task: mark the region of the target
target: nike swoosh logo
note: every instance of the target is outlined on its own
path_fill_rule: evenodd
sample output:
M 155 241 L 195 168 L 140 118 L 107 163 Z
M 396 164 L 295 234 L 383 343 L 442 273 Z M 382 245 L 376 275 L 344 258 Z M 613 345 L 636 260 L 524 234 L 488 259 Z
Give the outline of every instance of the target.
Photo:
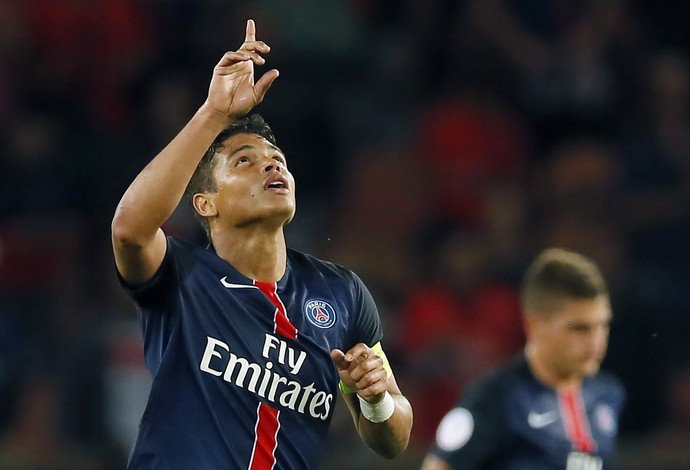
M 232 289 L 238 289 L 249 288 L 258 289 L 258 287 L 254 285 L 238 284 L 231 283 L 226 280 L 227 276 L 221 278 L 220 281 L 224 287 Z
M 527 420 L 529 425 L 533 428 L 537 429 L 542 428 L 555 422 L 559 419 L 559 413 L 555 411 L 550 411 L 542 413 L 538 413 L 531 411 L 528 415 Z

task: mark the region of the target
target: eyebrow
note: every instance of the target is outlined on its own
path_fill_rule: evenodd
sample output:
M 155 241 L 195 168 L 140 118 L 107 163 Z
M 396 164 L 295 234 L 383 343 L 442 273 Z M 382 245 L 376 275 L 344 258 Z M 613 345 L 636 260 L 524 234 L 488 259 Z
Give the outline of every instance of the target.
M 257 147 L 251 144 L 245 144 L 233 150 L 229 153 L 228 158 L 231 158 L 236 154 L 243 151 L 248 150 L 252 150 L 256 148 Z M 278 147 L 274 145 L 269 142 L 268 144 L 270 148 L 271 148 L 278 152 L 283 156 L 285 156 L 281 149 Z

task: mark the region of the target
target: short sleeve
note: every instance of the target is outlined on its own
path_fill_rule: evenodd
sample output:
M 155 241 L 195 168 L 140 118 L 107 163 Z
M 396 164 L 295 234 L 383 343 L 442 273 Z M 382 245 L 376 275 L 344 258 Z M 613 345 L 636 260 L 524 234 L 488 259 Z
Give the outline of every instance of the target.
M 119 274 L 120 283 L 136 304 L 143 335 L 145 359 L 150 370 L 154 376 L 160 365 L 162 357 L 167 348 L 168 343 L 179 321 L 179 295 L 180 287 L 187 274 L 194 265 L 193 248 L 171 237 L 168 236 L 166 253 L 163 262 L 154 276 L 144 284 L 136 286 L 132 286 L 125 282 Z
M 166 253 L 161 265 L 152 278 L 143 284 L 134 286 L 126 282 L 118 271 L 117 273 L 120 284 L 140 308 L 154 308 L 163 306 L 171 293 L 176 291 L 193 264 L 193 257 L 188 248 L 172 237 L 167 237 Z
M 434 444 L 430 452 L 443 460 L 453 469 L 472 470 L 483 468 L 496 453 L 496 449 L 504 439 L 505 429 L 505 415 L 502 411 L 501 406 L 500 392 L 488 382 L 480 382 L 469 389 L 467 394 L 459 404 L 445 415 L 438 426 Z
M 354 273 L 352 274 L 353 284 L 353 310 L 354 314 L 352 328 L 348 336 L 352 346 L 359 343 L 364 343 L 371 347 L 382 340 L 383 336 L 383 329 L 377 307 L 373 298 L 368 289 L 359 277 Z

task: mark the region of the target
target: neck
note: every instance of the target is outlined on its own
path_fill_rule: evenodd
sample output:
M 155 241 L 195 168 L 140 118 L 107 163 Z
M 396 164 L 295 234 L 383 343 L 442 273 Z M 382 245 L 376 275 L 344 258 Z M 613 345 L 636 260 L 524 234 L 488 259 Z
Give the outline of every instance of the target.
M 531 371 L 536 378 L 545 385 L 555 390 L 577 390 L 581 387 L 582 377 L 571 374 L 563 374 L 551 367 L 547 359 L 539 349 L 529 342 L 525 348 L 524 354 Z
M 287 260 L 287 248 L 282 228 L 275 230 L 265 230 L 259 227 L 243 227 L 211 233 L 212 243 L 218 256 L 226 261 L 247 278 L 264 282 L 276 282 L 282 278 L 285 272 Z

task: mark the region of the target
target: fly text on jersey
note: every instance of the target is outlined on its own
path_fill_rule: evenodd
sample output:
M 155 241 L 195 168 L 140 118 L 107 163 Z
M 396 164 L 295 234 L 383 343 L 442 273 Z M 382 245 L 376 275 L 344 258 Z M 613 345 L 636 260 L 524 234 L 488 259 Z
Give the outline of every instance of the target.
M 334 395 L 314 388 L 314 383 L 305 386 L 296 380 L 292 380 L 272 371 L 273 363 L 270 359 L 289 367 L 291 374 L 295 375 L 300 371 L 307 357 L 307 353 L 290 348 L 286 342 L 270 334 L 266 334 L 261 355 L 268 360 L 264 366 L 250 361 L 231 352 L 229 344 L 208 335 L 206 347 L 199 366 L 201 371 L 220 377 L 227 382 L 256 394 L 261 397 L 303 414 L 308 414 L 314 418 L 325 420 L 329 415 Z

